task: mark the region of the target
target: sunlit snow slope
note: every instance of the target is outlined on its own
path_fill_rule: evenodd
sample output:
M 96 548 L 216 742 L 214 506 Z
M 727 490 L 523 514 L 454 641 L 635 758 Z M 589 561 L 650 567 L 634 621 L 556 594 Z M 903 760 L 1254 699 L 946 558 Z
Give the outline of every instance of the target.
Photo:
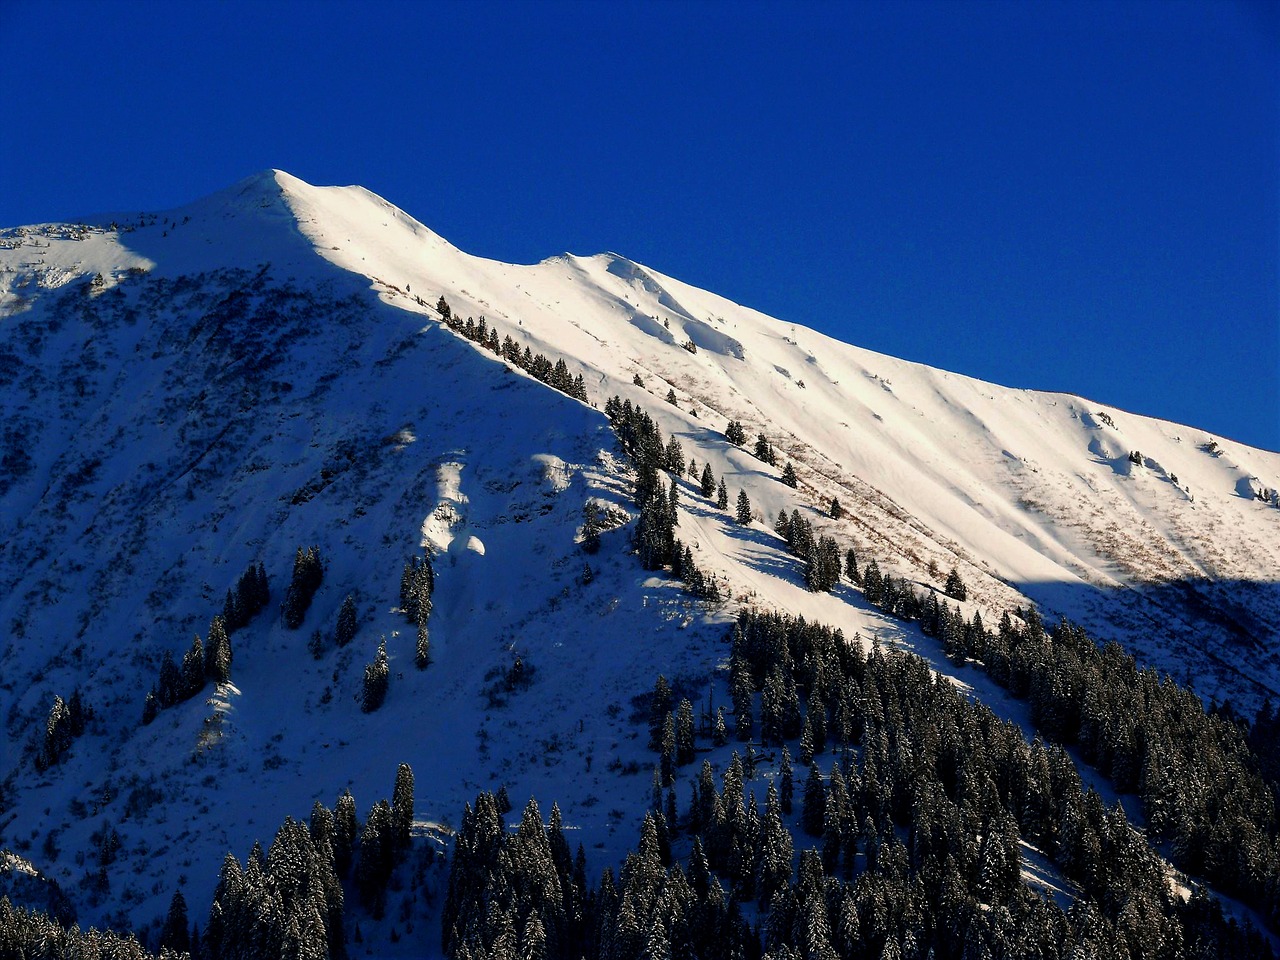
M 279 172 L 241 187 L 247 197 L 280 191 L 306 237 L 334 264 L 371 278 L 387 302 L 407 305 L 409 288 L 432 304 L 443 293 L 458 313 L 481 316 L 546 353 L 574 359 L 601 401 L 640 374 L 658 398 L 672 386 L 685 411 L 696 406 L 699 416 L 681 418 L 687 431 L 721 430 L 729 417 L 742 420 L 751 436 L 762 430 L 799 470 L 803 488 L 818 503 L 836 496 L 856 511 L 847 533 L 920 579 L 934 560 L 943 575 L 953 563 L 995 609 L 1010 605 L 1010 586 L 1055 612 L 1068 614 L 1157 662 L 1178 663 L 1206 694 L 1246 696 L 1278 691 L 1280 520 L 1273 493 L 1280 484 L 1280 456 L 1215 438 L 1201 430 L 1134 415 L 1079 397 L 1005 388 L 858 349 L 796 324 L 781 322 L 612 254 L 556 257 L 532 266 L 507 265 L 464 254 L 389 204 L 359 188 L 314 188 Z

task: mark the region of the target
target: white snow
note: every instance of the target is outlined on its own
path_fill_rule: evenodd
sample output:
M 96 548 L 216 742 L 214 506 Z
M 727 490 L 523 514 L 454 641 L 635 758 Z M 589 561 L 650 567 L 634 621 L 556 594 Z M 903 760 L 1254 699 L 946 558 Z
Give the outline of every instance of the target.
M 507 784 L 517 809 L 528 794 L 559 803 L 599 869 L 632 845 L 654 758 L 637 738 L 631 703 L 659 674 L 707 677 L 724 659 L 724 627 L 740 602 L 776 607 L 917 650 L 943 672 L 956 672 L 925 639 L 866 606 L 853 588 L 812 595 L 771 527 L 779 510 L 794 510 L 920 589 L 936 588 L 955 565 L 986 622 L 1030 600 L 1124 643 L 1201 691 L 1249 701 L 1280 689 L 1280 512 L 1254 495 L 1280 486 L 1280 456 L 1068 395 L 1013 390 L 863 350 L 697 289 L 615 254 L 558 256 L 533 265 L 503 264 L 464 253 L 363 187 L 316 187 L 271 170 L 175 212 L 0 231 L 0 400 L 34 466 L 4 494 L 0 515 L 0 620 L 11 637 L 0 658 L 9 735 L 0 750 L 4 771 L 14 767 L 53 697 L 79 683 L 100 716 L 60 767 L 21 783 L 3 844 L 57 832 L 62 853 L 46 869 L 70 892 L 85 871 L 74 859 L 106 815 L 117 821 L 126 849 L 101 915 L 124 909 L 137 923 L 161 916 L 180 874 L 197 915 L 205 907 L 225 850 L 239 853 L 350 784 L 362 810 L 390 792 L 397 762 L 410 762 L 418 780 L 417 817 L 446 831 L 478 789 Z M 614 393 L 643 405 L 690 456 L 749 497 L 759 522 L 740 528 L 683 479 L 679 535 L 735 598 L 720 608 L 697 603 L 626 555 L 626 529 L 605 533 L 602 553 L 585 559 L 574 539 L 588 498 L 622 516 L 631 506 L 600 407 Z M 284 631 L 272 607 L 234 639 L 234 681 L 138 726 L 163 649 L 179 657 L 247 563 L 262 558 L 279 601 L 296 548 L 317 542 L 328 562 L 324 584 L 301 631 Z M 251 278 L 268 262 L 270 279 L 329 298 L 284 352 L 256 406 L 240 409 L 243 376 L 214 350 L 190 352 L 230 296 L 213 271 L 238 266 Z M 134 296 L 144 273 L 155 283 L 199 276 L 200 309 L 97 329 L 86 323 L 51 324 L 58 297 Z M 591 406 L 551 391 L 440 326 L 433 307 L 442 294 L 457 315 L 476 317 L 584 377 Z M 436 556 L 429 670 L 414 670 L 414 631 L 396 611 L 401 564 L 414 551 Z M 312 629 L 329 630 L 346 594 L 357 597 L 362 627 L 352 646 L 312 661 L 305 648 Z M 385 635 L 393 673 L 387 705 L 371 716 L 358 712 L 360 674 Z M 1181 620 L 1184 578 L 1215 580 L 1231 624 Z M 518 656 L 537 671 L 530 689 L 490 699 L 495 676 Z M 974 693 L 1025 726 L 1022 707 L 963 670 Z M 124 820 L 120 809 L 150 784 L 165 800 Z M 763 466 L 749 451 L 762 429 L 777 448 L 779 468 Z M 76 818 L 71 802 L 110 790 L 101 814 Z M 744 450 L 723 441 L 727 421 L 741 419 L 750 438 Z M 799 490 L 778 481 L 787 460 L 797 466 Z M 840 522 L 824 517 L 832 496 L 849 512 Z M 596 578 L 579 585 L 584 559 Z

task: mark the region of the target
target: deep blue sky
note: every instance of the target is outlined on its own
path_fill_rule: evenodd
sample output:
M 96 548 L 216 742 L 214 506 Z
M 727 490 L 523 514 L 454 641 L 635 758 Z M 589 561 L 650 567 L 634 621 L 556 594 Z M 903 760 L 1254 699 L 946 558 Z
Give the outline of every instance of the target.
M 4 65 L 0 225 L 180 205 L 266 167 L 281 167 L 315 184 L 359 183 L 382 195 L 467 251 L 512 262 L 609 249 L 772 314 L 870 348 L 1006 384 L 1078 392 L 1103 404 L 1185 422 L 1272 450 L 1280 449 L 1280 294 L 1279 289 L 1280 19 L 1275 3 L 702 3 L 510 2 L 371 4 L 308 3 L 82 3 L 0 0 L 0 60 Z

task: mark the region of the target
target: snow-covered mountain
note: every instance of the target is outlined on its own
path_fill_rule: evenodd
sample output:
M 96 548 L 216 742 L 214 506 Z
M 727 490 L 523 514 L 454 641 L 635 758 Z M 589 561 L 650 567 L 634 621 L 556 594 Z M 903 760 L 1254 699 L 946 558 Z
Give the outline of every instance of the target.
M 512 266 L 464 253 L 389 203 L 359 187 L 316 187 L 271 170 L 180 210 L 17 228 L 0 233 L 0 631 L 0 679 L 5 715 L 0 841 L 42 864 L 92 921 L 145 924 L 161 916 L 180 877 L 192 903 L 207 904 L 221 859 L 349 786 L 363 804 L 389 792 L 396 762 L 410 762 L 418 778 L 418 819 L 447 829 L 479 788 L 560 798 L 566 821 L 609 862 L 633 845 L 637 793 L 653 761 L 630 716 L 658 673 L 686 679 L 695 696 L 724 658 L 724 628 L 742 603 L 771 607 L 913 648 L 947 670 L 928 640 L 865 604 L 854 589 L 811 594 L 772 521 L 793 509 L 894 576 L 937 591 L 953 566 L 969 588 L 963 610 L 989 622 L 1032 602 L 1050 622 L 1064 615 L 1210 697 L 1253 709 L 1280 690 L 1280 456 L 1070 395 L 1010 389 L 863 350 L 692 287 L 613 253 Z M 759 522 L 744 528 L 692 491 L 681 501 L 680 536 L 733 599 L 709 605 L 634 563 L 624 529 L 609 531 L 586 579 L 578 541 L 585 503 L 594 499 L 617 524 L 633 513 L 624 464 L 602 409 L 614 394 L 644 407 L 693 461 L 748 497 Z M 262 561 L 278 602 L 299 548 L 315 544 L 326 562 L 324 581 L 301 629 L 287 631 L 271 611 L 233 635 L 233 680 L 140 723 L 165 652 L 179 660 L 246 567 Z M 588 403 L 555 391 L 440 323 L 439 301 L 581 377 Z M 29 744 L 43 737 L 51 700 L 79 688 L 94 717 L 63 763 L 36 775 Z M 415 632 L 398 610 L 402 564 L 413 554 L 435 557 L 430 667 L 415 670 Z M 103 891 L 83 864 L 109 814 L 123 843 L 118 874 Z M 362 673 L 384 636 L 392 677 L 385 707 L 360 712 Z M 327 638 L 346 595 L 360 612 L 356 641 L 338 650 Z M 502 685 L 516 659 L 539 678 L 525 690 Z M 773 467 L 750 453 L 761 432 L 778 453 Z M 747 428 L 745 448 L 725 442 L 730 420 Z M 795 489 L 779 481 L 787 461 L 798 474 Z M 980 696 L 999 696 L 968 675 Z

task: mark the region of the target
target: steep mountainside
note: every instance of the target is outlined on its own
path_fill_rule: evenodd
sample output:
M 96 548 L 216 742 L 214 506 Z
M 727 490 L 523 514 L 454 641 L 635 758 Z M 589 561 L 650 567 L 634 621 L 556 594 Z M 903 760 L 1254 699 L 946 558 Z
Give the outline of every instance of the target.
M 612 253 L 511 266 L 468 255 L 362 187 L 317 188 L 274 170 L 179 210 L 19 228 L 0 234 L 0 627 L 5 737 L 0 749 L 0 844 L 18 848 L 68 891 L 83 920 L 141 926 L 161 917 L 177 884 L 203 910 L 222 860 L 349 786 L 362 804 L 387 793 L 398 761 L 417 774 L 420 830 L 447 832 L 476 791 L 506 784 L 513 798 L 559 795 L 566 820 L 605 863 L 631 847 L 653 760 L 631 717 L 658 672 L 687 681 L 683 696 L 723 699 L 726 687 L 704 682 L 724 662 L 724 630 L 742 604 L 773 608 L 917 650 L 948 672 L 935 644 L 869 605 L 850 587 L 814 594 L 772 526 L 780 511 L 800 511 L 816 528 L 922 590 L 940 591 L 952 567 L 969 587 L 961 612 L 989 622 L 1034 602 L 1048 623 L 1065 615 L 1214 699 L 1230 698 L 1250 715 L 1280 684 L 1280 456 L 1068 395 L 1014 390 L 868 352 L 701 291 Z M 584 505 L 594 501 L 610 529 L 634 518 L 629 469 L 602 409 L 613 395 L 643 406 L 689 458 L 747 497 L 758 522 L 742 527 L 685 483 L 678 530 L 727 602 L 695 601 L 662 574 L 642 571 L 628 551 L 629 527 L 606 530 L 598 556 L 580 552 Z M 244 571 L 262 562 L 274 597 L 265 613 L 232 634 L 232 679 L 141 722 L 167 653 L 178 663 Z M 440 322 L 442 304 L 580 379 L 586 403 L 553 389 Z M 402 569 L 409 556 L 431 556 L 436 578 L 429 624 L 431 666 L 416 670 L 416 633 L 399 608 Z M 51 701 L 78 688 L 93 717 L 57 766 L 36 770 Z M 323 582 L 300 629 L 287 629 L 277 614 L 298 549 L 316 545 L 325 564 Z M 385 707 L 361 712 L 362 678 L 384 637 L 391 679 Z M 104 885 L 83 855 L 100 847 L 108 818 L 122 849 Z M 339 649 L 330 633 L 348 594 L 358 610 L 357 638 Z M 971 689 L 1025 727 L 1026 712 L 970 673 Z M 760 433 L 778 455 L 772 466 L 751 454 Z M 745 447 L 724 440 L 730 420 L 746 427 Z M 779 482 L 789 462 L 798 484 Z

